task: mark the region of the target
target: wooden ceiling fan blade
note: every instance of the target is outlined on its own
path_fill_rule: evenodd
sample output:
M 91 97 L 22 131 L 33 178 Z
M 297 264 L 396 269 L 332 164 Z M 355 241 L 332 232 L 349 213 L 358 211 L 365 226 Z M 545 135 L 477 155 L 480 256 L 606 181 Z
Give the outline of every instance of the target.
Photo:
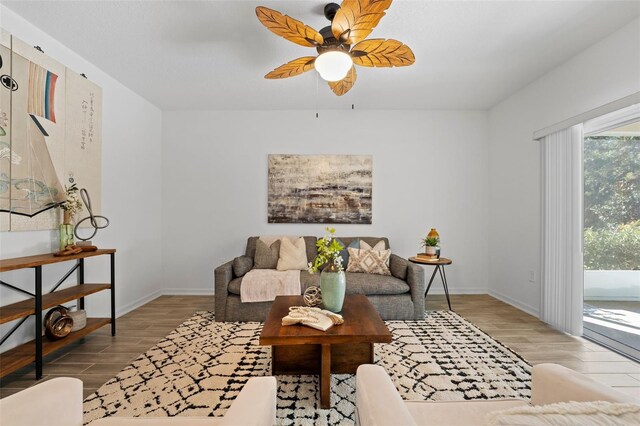
M 366 38 L 378 24 L 385 14 L 385 10 L 390 7 L 392 0 L 344 0 L 340 8 L 336 13 L 332 23 L 331 29 L 334 36 L 337 40 L 347 44 L 352 45 Z
M 278 79 L 291 77 L 299 75 L 312 69 L 314 69 L 314 64 L 316 57 L 309 56 L 298 58 L 278 67 L 264 76 L 267 79 Z
M 256 16 L 264 26 L 275 34 L 280 36 L 299 45 L 307 47 L 316 47 L 322 45 L 324 40 L 321 34 L 314 29 L 297 20 L 274 10 L 260 6 L 256 8 Z
M 365 40 L 353 46 L 350 53 L 354 63 L 361 66 L 374 67 L 399 67 L 412 65 L 415 61 L 415 57 L 411 49 L 406 45 L 399 41 L 391 39 L 372 39 Z
M 341 96 L 347 93 L 354 85 L 357 79 L 357 75 L 356 72 L 355 67 L 352 66 L 351 70 L 350 70 L 345 78 L 339 81 L 335 82 L 328 82 L 328 84 L 331 89 L 337 96 Z

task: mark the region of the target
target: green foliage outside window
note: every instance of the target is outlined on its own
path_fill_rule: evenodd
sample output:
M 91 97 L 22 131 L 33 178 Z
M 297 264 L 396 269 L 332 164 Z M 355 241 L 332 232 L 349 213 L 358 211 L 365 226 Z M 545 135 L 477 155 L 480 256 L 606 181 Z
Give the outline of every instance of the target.
M 624 224 L 615 229 L 599 229 L 587 228 L 584 232 L 584 258 L 585 268 L 591 270 L 640 270 L 640 221 Z
M 595 270 L 640 270 L 640 136 L 594 136 L 585 139 L 584 150 L 584 206 L 585 210 L 584 255 L 585 268 Z

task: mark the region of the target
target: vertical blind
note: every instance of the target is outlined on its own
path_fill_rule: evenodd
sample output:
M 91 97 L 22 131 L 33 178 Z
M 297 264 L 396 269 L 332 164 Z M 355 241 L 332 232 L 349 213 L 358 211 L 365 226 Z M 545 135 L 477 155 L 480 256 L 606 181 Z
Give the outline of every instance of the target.
M 576 335 L 582 335 L 583 297 L 582 210 L 583 187 L 582 178 L 582 148 L 583 144 L 582 123 L 545 136 L 542 142 L 543 162 L 543 199 L 542 290 L 541 319 L 559 330 Z

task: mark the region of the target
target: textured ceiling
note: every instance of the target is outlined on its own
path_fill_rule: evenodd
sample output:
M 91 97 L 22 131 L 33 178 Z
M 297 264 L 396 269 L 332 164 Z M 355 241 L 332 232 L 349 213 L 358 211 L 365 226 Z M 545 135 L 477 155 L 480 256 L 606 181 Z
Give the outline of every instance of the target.
M 347 109 L 354 103 L 358 109 L 487 109 L 640 15 L 640 2 L 584 1 L 395 1 L 370 38 L 395 38 L 408 44 L 415 52 L 416 62 L 412 67 L 388 69 L 359 68 L 357 85 L 347 95 L 337 98 L 314 71 L 297 77 L 281 80 L 265 80 L 262 76 L 277 66 L 297 57 L 313 54 L 314 50 L 296 45 L 274 35 L 260 25 L 253 11 L 257 5 L 264 5 L 301 20 L 317 29 L 328 24 L 321 12 L 325 2 L 319 1 L 43 1 L 2 1 L 5 5 L 162 109 Z M 46 40 L 37 42 L 46 50 Z

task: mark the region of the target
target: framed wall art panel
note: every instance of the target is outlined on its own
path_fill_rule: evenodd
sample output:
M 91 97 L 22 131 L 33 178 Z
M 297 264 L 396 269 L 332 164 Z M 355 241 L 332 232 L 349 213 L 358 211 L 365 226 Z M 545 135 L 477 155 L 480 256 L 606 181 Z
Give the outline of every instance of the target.
M 325 223 L 348 224 L 372 224 L 372 155 L 298 155 L 276 154 L 268 156 L 268 223 Z

